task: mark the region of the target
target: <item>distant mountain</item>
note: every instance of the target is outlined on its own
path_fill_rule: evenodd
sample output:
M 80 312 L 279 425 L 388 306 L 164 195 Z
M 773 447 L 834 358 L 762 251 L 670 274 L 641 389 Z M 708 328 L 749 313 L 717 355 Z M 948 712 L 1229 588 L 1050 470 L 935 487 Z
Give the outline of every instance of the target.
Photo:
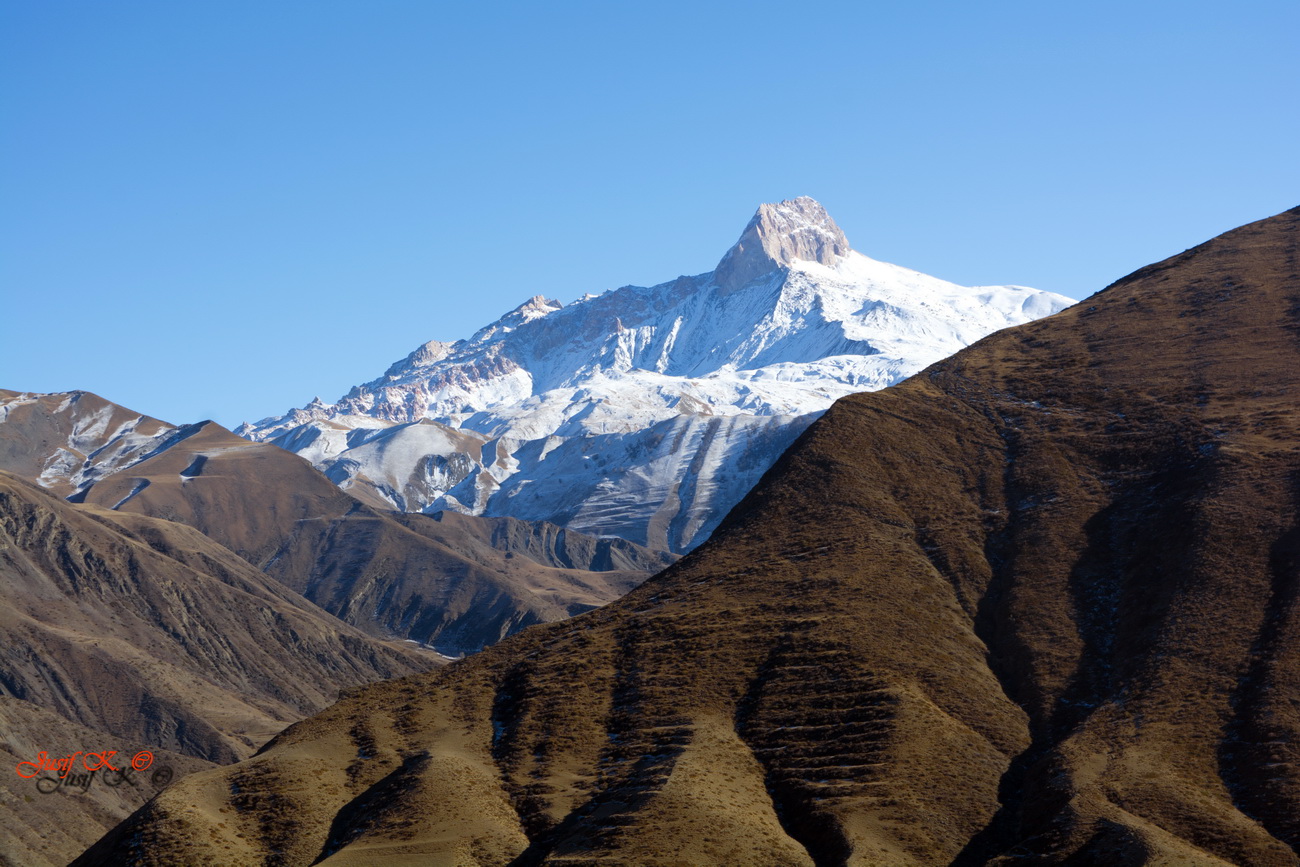
M 551 524 L 450 514 L 402 515 L 363 503 L 339 489 L 304 460 L 274 446 L 246 441 L 212 422 L 175 426 L 145 417 L 84 391 L 41 396 L 0 390 L 0 469 L 17 472 L 78 503 L 185 523 L 351 625 L 376 637 L 410 639 L 452 657 L 475 651 L 529 625 L 567 617 L 615 599 L 676 558 L 620 539 L 598 539 Z
M 370 686 L 285 732 L 257 757 L 172 786 L 83 856 L 77 864 L 320 863 L 340 864 L 913 865 L 1300 865 L 1300 316 L 1300 208 L 1236 230 L 1129 276 L 1061 315 L 997 333 L 888 391 L 847 396 L 816 422 L 698 550 L 613 604 L 563 623 L 536 628 L 437 672 Z
M 614 535 L 660 550 L 684 552 L 699 544 L 808 424 L 841 395 L 888 386 L 995 330 L 1055 313 L 1074 302 L 1060 295 L 1016 286 L 962 287 L 857 254 L 821 204 L 807 197 L 762 206 L 714 271 L 645 288 L 629 286 L 562 305 L 537 295 L 465 341 L 429 342 L 332 405 L 316 401 L 280 417 L 245 425 L 236 432 L 301 454 L 351 494 L 407 512 L 445 510 L 543 521 L 602 536 Z

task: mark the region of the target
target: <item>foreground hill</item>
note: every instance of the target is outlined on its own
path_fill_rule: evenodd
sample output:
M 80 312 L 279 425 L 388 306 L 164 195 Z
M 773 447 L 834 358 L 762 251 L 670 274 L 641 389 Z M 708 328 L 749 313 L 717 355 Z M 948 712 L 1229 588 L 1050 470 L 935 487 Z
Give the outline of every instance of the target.
M 618 537 L 680 554 L 697 546 L 811 421 L 841 395 L 889 386 L 997 329 L 1049 315 L 1074 302 L 1060 295 L 1019 286 L 963 287 L 856 253 L 825 208 L 809 197 L 762 205 L 715 270 L 649 287 L 627 286 L 562 305 L 538 295 L 464 341 L 427 343 L 333 404 L 319 402 L 239 429 L 238 433 L 300 453 L 346 490 L 408 512 L 448 510 L 553 522 L 574 530 Z
M 1294 865 L 1300 862 L 1300 276 L 1300 209 L 1241 228 L 1127 277 L 1066 313 L 994 335 L 894 389 L 844 398 L 810 429 L 699 550 L 612 605 L 563 623 L 534 629 L 445 670 L 368 687 L 285 732 L 255 759 L 191 777 L 162 794 L 86 854 L 81 864 L 786 864 L 790 865 L 1089 864 Z

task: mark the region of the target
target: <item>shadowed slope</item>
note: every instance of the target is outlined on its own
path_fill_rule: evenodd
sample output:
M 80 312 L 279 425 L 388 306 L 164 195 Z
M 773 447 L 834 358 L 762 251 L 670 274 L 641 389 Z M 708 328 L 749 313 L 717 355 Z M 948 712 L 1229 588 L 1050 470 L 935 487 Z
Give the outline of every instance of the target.
M 229 762 L 248 755 L 289 722 L 322 708 L 344 688 L 428 667 L 433 655 L 378 641 L 342 623 L 192 529 L 178 524 L 67 504 L 32 485 L 0 471 L 0 596 L 0 688 L 3 694 L 28 701 L 103 733 L 219 762 Z
M 253 760 L 192 778 L 162 794 L 88 853 L 83 863 L 401 864 L 969 864 L 1006 863 L 1272 865 L 1300 864 L 1300 709 L 1300 280 L 1297 210 L 1240 229 L 1128 277 L 1060 316 L 996 334 L 891 390 L 842 399 L 798 441 L 701 549 L 612 605 L 571 621 L 529 631 L 449 669 L 370 687 L 288 730 Z

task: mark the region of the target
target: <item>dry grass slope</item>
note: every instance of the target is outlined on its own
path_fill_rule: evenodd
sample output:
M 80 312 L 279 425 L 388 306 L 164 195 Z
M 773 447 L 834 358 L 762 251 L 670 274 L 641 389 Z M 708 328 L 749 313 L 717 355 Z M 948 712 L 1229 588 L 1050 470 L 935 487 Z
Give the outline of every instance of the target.
M 0 471 L 0 575 L 4 579 L 0 626 L 0 680 L 4 694 L 32 703 L 99 731 L 218 762 L 230 762 L 248 755 L 285 725 L 327 705 L 341 689 L 432 666 L 431 655 L 377 641 L 338 621 L 192 529 L 179 524 L 64 503 L 31 484 Z
M 28 867 L 62 867 L 153 796 L 165 778 L 153 776 L 167 767 L 175 779 L 213 766 L 210 762 L 160 749 L 150 744 L 122 739 L 78 725 L 28 702 L 0 696 L 0 825 L 0 865 Z M 34 779 L 24 779 L 15 772 L 19 763 L 34 761 L 41 750 L 59 758 L 78 751 L 101 751 L 115 748 L 114 767 L 125 768 L 136 753 L 146 748 L 154 754 L 154 763 L 147 771 L 127 777 L 98 775 L 93 780 L 71 778 L 62 790 L 40 780 L 58 775 L 47 772 Z

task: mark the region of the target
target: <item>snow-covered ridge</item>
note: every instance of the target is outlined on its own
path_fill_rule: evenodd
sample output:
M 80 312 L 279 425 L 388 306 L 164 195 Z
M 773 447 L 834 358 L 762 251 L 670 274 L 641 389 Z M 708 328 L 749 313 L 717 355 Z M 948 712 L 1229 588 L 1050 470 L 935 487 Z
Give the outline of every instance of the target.
M 683 551 L 699 543 L 802 429 L 841 395 L 889 386 L 995 330 L 1048 315 L 1074 302 L 1063 296 L 1019 286 L 963 287 L 851 251 L 843 233 L 820 205 L 807 197 L 761 207 L 714 272 L 646 287 L 629 286 L 562 305 L 537 295 L 464 341 L 428 343 L 331 405 L 319 401 L 237 431 L 248 438 L 274 442 L 311 460 L 343 488 L 364 488 L 400 509 L 460 511 L 554 521 L 589 533 L 617 535 L 651 546 Z

